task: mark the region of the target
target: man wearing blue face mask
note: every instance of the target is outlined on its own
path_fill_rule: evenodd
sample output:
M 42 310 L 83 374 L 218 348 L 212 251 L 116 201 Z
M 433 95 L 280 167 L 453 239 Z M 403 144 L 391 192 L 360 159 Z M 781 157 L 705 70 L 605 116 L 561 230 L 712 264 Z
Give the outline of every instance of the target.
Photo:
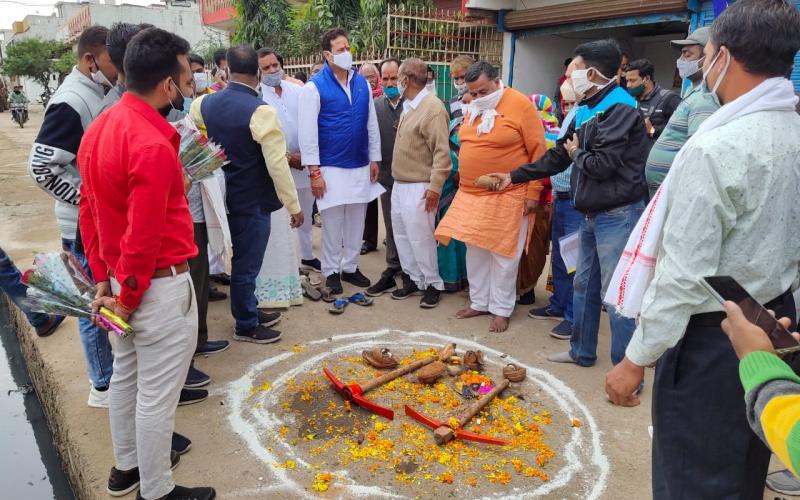
M 646 177 L 651 199 L 667 174 L 677 153 L 705 120 L 719 108 L 719 103 L 708 93 L 702 91 L 702 65 L 704 60 L 703 49 L 708 40 L 710 28 L 704 27 L 694 31 L 684 40 L 672 40 L 671 45 L 681 51 L 681 55 L 677 62 L 678 71 L 681 77 L 691 82 L 691 87 L 672 115 L 666 126 L 651 150 L 646 165 Z
M 381 147 L 379 129 L 370 85 L 365 78 L 352 69 L 353 61 L 346 32 L 340 28 L 334 28 L 322 35 L 322 47 L 326 65 L 303 88 L 300 99 L 299 116 L 300 149 L 303 163 L 308 166 L 311 186 L 323 221 L 321 265 L 327 288 L 334 294 L 343 294 L 342 280 L 364 289 L 372 284 L 358 269 L 358 260 L 361 250 L 367 204 L 385 191 L 378 182 Z

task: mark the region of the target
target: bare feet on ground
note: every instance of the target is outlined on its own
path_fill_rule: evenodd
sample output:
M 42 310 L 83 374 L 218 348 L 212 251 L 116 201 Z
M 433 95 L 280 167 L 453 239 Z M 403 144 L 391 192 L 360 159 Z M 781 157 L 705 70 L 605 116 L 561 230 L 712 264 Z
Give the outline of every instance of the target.
M 486 315 L 489 313 L 485 311 L 477 311 L 471 308 L 467 308 L 460 310 L 456 313 L 455 317 L 458 319 L 463 319 Z
M 509 323 L 509 318 L 505 317 L 498 316 L 494 316 L 490 323 L 489 331 L 497 333 L 504 332 L 508 329 Z

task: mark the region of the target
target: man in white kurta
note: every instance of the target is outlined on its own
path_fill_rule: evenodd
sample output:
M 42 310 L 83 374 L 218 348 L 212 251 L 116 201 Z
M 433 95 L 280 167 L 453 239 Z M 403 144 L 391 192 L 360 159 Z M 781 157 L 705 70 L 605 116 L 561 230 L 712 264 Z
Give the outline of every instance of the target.
M 263 100 L 277 111 L 287 144 L 287 151 L 290 155 L 289 163 L 303 213 L 311 214 L 313 210 L 314 199 L 307 170 L 302 163 L 299 143 L 298 128 L 299 101 L 303 87 L 288 81 L 284 77 L 282 57 L 277 53 L 269 49 L 259 49 L 259 63 L 262 72 L 261 87 Z M 301 256 L 301 269 L 320 271 L 321 267 L 319 260 L 314 257 L 312 235 L 313 222 L 312 217 L 307 217 L 302 225 L 297 230 Z
M 346 34 L 343 30 L 333 29 L 323 35 L 323 53 L 326 63 L 323 69 L 302 88 L 299 106 L 299 139 L 302 162 L 308 167 L 312 190 L 322 217 L 322 272 L 326 279 L 326 285 L 335 295 L 343 292 L 341 280 L 366 289 L 371 283 L 358 268 L 367 203 L 377 198 L 385 189 L 377 183 L 378 163 L 381 159 L 379 130 L 370 86 L 364 78 L 352 70 L 352 59 Z

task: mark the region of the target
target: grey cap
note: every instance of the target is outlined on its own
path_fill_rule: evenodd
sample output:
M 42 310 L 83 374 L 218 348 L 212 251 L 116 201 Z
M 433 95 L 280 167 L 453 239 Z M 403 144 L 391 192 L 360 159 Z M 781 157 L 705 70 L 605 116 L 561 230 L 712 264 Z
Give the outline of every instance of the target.
M 698 45 L 705 46 L 709 40 L 710 27 L 700 27 L 686 37 L 688 38 L 681 40 L 672 40 L 671 43 L 672 47 L 680 49 L 683 47 L 691 45 Z

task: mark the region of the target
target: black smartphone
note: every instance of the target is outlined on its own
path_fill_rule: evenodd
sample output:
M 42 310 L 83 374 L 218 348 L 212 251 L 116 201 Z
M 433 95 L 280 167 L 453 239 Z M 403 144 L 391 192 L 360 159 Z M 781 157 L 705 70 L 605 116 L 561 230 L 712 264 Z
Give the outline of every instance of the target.
M 730 301 L 737 303 L 747 319 L 761 328 L 767 333 L 776 351 L 781 354 L 800 350 L 800 344 L 782 324 L 765 308 L 750 295 L 735 279 L 729 276 L 706 276 L 701 282 L 711 295 L 721 302 Z

